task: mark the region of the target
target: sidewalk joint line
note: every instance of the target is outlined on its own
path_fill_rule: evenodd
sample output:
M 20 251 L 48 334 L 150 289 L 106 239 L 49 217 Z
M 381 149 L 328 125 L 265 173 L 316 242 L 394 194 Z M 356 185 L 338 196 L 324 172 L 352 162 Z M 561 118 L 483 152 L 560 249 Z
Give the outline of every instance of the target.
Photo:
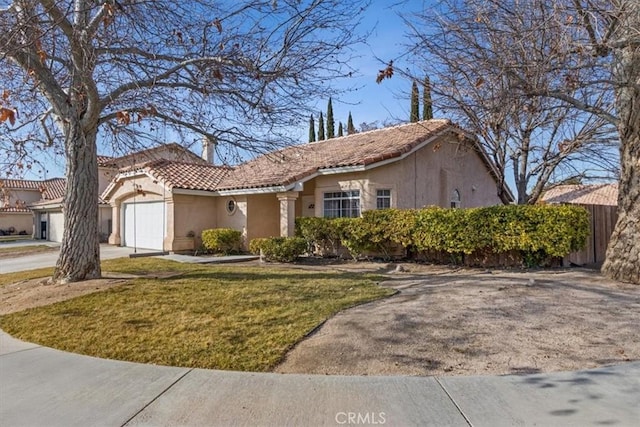
M 125 426 L 133 420 L 139 415 L 147 408 L 162 396 L 176 384 L 180 381 L 187 375 L 196 368 L 189 368 L 187 371 L 168 386 L 146 404 L 132 416 L 123 423 L 121 427 Z
M 441 380 L 437 377 L 433 377 L 445 393 L 449 398 L 466 422 L 470 427 L 473 427 L 473 425 L 466 415 L 464 413 L 459 405 L 440 381 Z
M 29 348 L 23 349 L 0 355 L 0 357 L 3 357 L 8 356 L 14 354 L 20 353 L 37 349 L 41 348 L 45 348 L 43 346 L 39 345 L 37 345 L 37 346 Z

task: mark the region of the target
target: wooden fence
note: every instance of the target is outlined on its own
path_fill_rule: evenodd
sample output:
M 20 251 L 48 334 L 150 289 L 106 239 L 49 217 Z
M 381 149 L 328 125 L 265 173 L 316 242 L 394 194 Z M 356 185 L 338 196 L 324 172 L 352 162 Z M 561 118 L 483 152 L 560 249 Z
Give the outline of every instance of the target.
M 580 205 L 587 209 L 591 217 L 591 233 L 587 240 L 586 247 L 581 251 L 572 253 L 565 257 L 565 265 L 571 264 L 580 265 L 600 264 L 604 261 L 609 240 L 617 220 L 617 206 L 589 205 Z

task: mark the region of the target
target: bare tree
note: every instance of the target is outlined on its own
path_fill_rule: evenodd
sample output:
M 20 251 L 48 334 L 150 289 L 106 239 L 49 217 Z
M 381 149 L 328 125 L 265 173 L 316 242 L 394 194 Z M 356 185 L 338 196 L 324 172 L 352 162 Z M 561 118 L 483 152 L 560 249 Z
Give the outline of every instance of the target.
M 570 59 L 558 51 L 557 29 L 548 27 L 559 24 L 547 18 L 554 13 L 551 6 L 541 0 L 524 2 L 468 0 L 460 3 L 454 0 L 443 2 L 447 14 L 435 15 L 431 11 L 409 21 L 411 49 L 422 70 L 426 67 L 433 80 L 432 89 L 438 109 L 478 136 L 484 149 L 491 155 L 505 183 L 512 176 L 519 204 L 535 203 L 550 183 L 576 177 L 587 178 L 614 176 L 618 168 L 616 129 L 597 115 L 577 110 L 558 99 L 533 96 L 520 84 L 524 81 L 537 88 L 548 88 L 565 79 L 558 69 L 566 69 Z M 602 110 L 611 111 L 612 97 L 602 94 L 590 100 Z M 567 92 L 574 96 L 581 96 L 577 87 Z
M 538 15 L 537 25 L 530 25 L 512 16 L 520 34 L 515 38 L 516 44 L 508 46 L 517 48 L 521 40 L 549 40 L 549 48 L 540 52 L 536 58 L 547 64 L 549 56 L 555 59 L 547 68 L 553 78 L 541 82 L 528 73 L 531 64 L 512 63 L 503 74 L 524 97 L 554 99 L 581 112 L 593 114 L 617 128 L 620 145 L 619 154 L 621 167 L 619 173 L 618 220 L 610 241 L 605 262 L 602 269 L 604 274 L 616 280 L 640 283 L 640 178 L 640 0 L 563 0 L 522 2 L 497 0 L 448 2 L 453 10 L 468 9 L 476 22 L 490 26 L 496 15 L 507 14 L 526 3 Z M 528 46 L 527 51 L 536 52 L 535 47 Z
M 144 0 L 15 0 L 6 7 L 0 6 L 0 69 L 3 74 L 0 103 L 0 150 L 10 159 L 3 166 L 31 167 L 38 159 L 29 157 L 43 149 L 65 153 L 67 188 L 64 204 L 65 228 L 54 280 L 66 282 L 99 277 L 97 139 L 116 148 L 131 147 L 153 140 L 158 126 L 172 126 L 178 134 L 187 137 L 196 134 L 217 140 L 219 144 L 259 150 L 285 138 L 283 129 L 294 124 L 307 114 L 306 101 L 317 94 L 326 93 L 326 86 L 332 78 L 347 75 L 350 70 L 345 66 L 351 46 L 358 41 L 354 31 L 354 5 L 337 0 L 148 1 Z

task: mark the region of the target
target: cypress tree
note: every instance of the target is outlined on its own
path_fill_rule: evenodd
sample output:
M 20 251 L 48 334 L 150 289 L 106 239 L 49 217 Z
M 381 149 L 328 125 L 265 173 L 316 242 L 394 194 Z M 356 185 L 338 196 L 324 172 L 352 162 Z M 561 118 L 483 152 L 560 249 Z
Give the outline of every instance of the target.
M 339 122 L 338 131 L 338 135 L 336 136 L 341 137 L 343 136 L 343 126 L 341 122 Z
M 410 122 L 414 123 L 415 122 L 419 121 L 419 92 L 417 84 L 415 80 L 412 82 L 411 99 Z
M 423 86 L 423 120 L 428 120 L 433 118 L 432 102 L 431 97 L 431 89 L 430 80 L 427 75 L 424 80 Z
M 325 139 L 324 121 L 322 112 L 320 112 L 319 120 L 318 125 L 318 141 L 321 141 Z
M 331 97 L 330 97 L 328 102 L 327 113 L 327 139 L 330 139 L 335 137 L 335 133 L 334 128 L 335 123 L 333 114 L 332 101 Z
M 310 115 L 309 126 L 309 142 L 315 142 L 316 140 L 315 125 L 313 115 Z
M 350 135 L 356 133 L 355 127 L 354 126 L 352 117 L 351 112 L 349 112 L 347 124 L 347 134 Z

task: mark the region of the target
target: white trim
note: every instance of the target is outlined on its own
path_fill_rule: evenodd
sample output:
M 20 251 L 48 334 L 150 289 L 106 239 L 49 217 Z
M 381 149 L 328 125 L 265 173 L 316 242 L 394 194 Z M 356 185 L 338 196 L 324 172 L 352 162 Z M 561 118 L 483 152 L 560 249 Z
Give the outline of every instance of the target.
M 33 205 L 28 208 L 32 210 L 33 211 L 47 211 L 53 209 L 59 209 L 63 208 L 64 203 L 62 202 L 56 202 L 54 203 L 44 203 L 33 206 Z
M 275 193 L 291 191 L 296 187 L 297 182 L 286 186 L 257 187 L 247 188 L 246 189 L 224 190 L 218 190 L 216 193 L 221 196 L 248 195 L 253 194 L 260 194 Z
M 111 181 L 100 196 L 103 200 L 108 201 L 110 200 L 111 193 L 118 188 L 118 184 L 121 180 L 130 178 L 138 176 L 145 176 L 155 181 L 160 185 L 164 187 L 165 191 L 169 190 L 166 185 L 165 181 L 159 178 L 154 176 L 148 171 L 144 169 L 137 169 L 132 171 L 122 172 L 118 173 Z
M 174 194 L 185 195 L 206 196 L 213 197 L 218 196 L 217 192 L 204 190 L 184 189 L 178 188 L 174 188 L 170 191 Z

